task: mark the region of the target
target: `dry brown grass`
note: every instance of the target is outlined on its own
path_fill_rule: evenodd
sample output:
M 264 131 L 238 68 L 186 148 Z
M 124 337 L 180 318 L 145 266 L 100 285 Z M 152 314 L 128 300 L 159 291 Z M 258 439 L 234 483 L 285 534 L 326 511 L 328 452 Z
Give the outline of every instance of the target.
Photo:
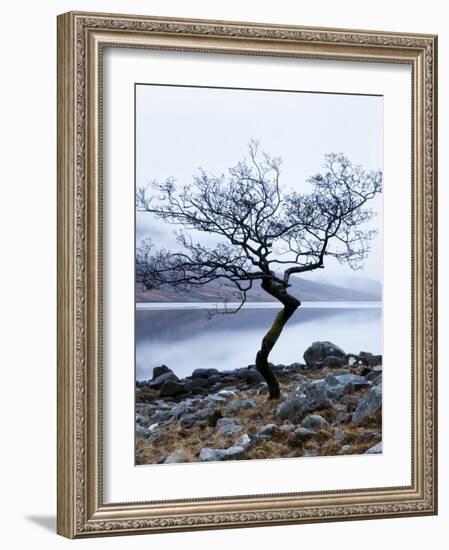
M 136 449 L 136 460 L 138 464 L 148 464 L 160 462 L 175 451 L 181 450 L 184 462 L 196 462 L 202 447 L 225 449 L 234 444 L 238 437 L 246 433 L 252 438 L 266 424 L 281 424 L 276 414 L 277 405 L 284 397 L 278 401 L 268 400 L 266 395 L 247 395 L 245 384 L 238 384 L 237 395 L 226 400 L 250 398 L 256 402 L 255 408 L 242 410 L 237 413 L 229 413 L 225 411 L 225 403 L 206 421 L 198 422 L 193 428 L 183 428 L 179 422 L 166 425 L 160 436 L 152 442 L 144 438 L 137 438 Z M 248 449 L 245 459 L 264 459 L 303 456 L 305 452 L 316 452 L 318 456 L 333 456 L 338 455 L 342 445 L 351 445 L 347 454 L 361 454 L 379 441 L 374 432 L 370 437 L 370 431 L 382 432 L 382 412 L 367 415 L 362 425 L 345 424 L 340 426 L 344 433 L 344 438 L 339 440 L 335 439 L 335 429 L 330 426 L 318 431 L 308 439 L 301 441 L 290 432 L 279 430 L 273 431 L 271 440 L 257 442 Z M 291 393 L 294 381 L 322 378 L 336 371 L 331 369 L 324 369 L 315 371 L 309 371 L 305 374 L 290 373 L 280 376 L 280 384 L 282 392 Z M 242 431 L 232 436 L 217 432 L 215 426 L 220 417 L 234 417 L 243 427 Z M 331 424 L 335 421 L 338 411 L 347 409 L 344 405 L 335 407 L 331 405 L 317 410 L 312 414 L 319 414 Z M 139 401 L 155 399 L 154 392 L 150 390 L 140 395 Z M 352 393 L 359 398 L 363 397 L 367 390 L 363 389 Z M 198 410 L 204 406 L 199 402 L 193 409 Z M 359 369 L 353 368 L 345 371 L 357 373 Z

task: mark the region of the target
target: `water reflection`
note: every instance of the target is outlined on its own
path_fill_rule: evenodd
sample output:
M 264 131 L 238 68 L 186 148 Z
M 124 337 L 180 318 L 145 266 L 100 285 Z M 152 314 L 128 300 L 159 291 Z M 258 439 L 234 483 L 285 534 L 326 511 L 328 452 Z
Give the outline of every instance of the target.
M 276 309 L 256 308 L 244 309 L 236 314 L 218 314 L 210 318 L 204 309 L 172 309 L 166 310 L 136 310 L 136 376 L 138 380 L 151 378 L 153 366 L 166 364 L 180 377 L 188 375 L 196 368 L 216 368 L 220 370 L 232 369 L 252 364 L 264 333 L 268 330 L 276 314 Z M 299 308 L 285 328 L 270 357 L 272 362 L 286 364 L 298 361 L 302 362 L 305 349 L 315 340 L 330 340 L 348 352 L 369 351 L 376 354 L 382 353 L 382 308 L 341 308 L 332 305 L 324 308 Z

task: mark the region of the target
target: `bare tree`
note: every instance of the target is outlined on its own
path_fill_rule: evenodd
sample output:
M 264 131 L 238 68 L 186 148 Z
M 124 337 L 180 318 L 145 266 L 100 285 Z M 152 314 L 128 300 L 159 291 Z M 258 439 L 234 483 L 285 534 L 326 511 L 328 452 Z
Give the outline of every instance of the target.
M 181 248 L 179 252 L 163 249 L 155 250 L 151 240 L 143 241 L 137 253 L 137 279 L 148 291 L 167 283 L 176 288 L 189 289 L 216 281 L 232 287 L 238 294 L 239 306 L 233 309 L 223 308 L 225 313 L 235 313 L 245 304 L 248 292 L 257 281 L 263 290 L 280 302 L 283 306 L 263 340 L 256 357 L 256 367 L 267 382 L 270 399 L 277 399 L 280 395 L 279 383 L 268 361 L 269 355 L 287 322 L 302 303 L 288 292 L 292 275 L 324 268 L 326 257 L 332 257 L 341 263 L 346 263 L 353 269 L 359 269 L 369 250 L 369 244 L 376 231 L 362 227 L 376 214 L 366 204 L 382 190 L 382 175 L 380 171 L 366 172 L 359 166 L 355 166 L 342 154 L 325 155 L 324 171 L 308 178 L 311 190 L 306 194 L 284 190 L 279 183 L 281 160 L 259 151 L 258 142 L 252 140 L 249 145 L 249 157 L 230 169 L 226 175 L 214 176 L 202 170 L 193 179 L 193 183 L 179 188 L 172 177 L 161 183 L 154 180 L 149 187 L 137 189 L 136 206 L 138 211 L 151 213 L 168 223 L 178 226 L 174 233 Z M 212 246 L 197 241 L 198 232 L 216 235 Z

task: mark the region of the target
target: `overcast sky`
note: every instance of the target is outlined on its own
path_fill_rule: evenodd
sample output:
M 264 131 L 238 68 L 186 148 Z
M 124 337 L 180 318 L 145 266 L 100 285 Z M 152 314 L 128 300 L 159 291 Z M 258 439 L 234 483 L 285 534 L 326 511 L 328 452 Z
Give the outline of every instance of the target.
M 189 184 L 200 167 L 219 176 L 246 156 L 250 139 L 259 139 L 261 149 L 273 156 L 282 156 L 281 185 L 302 192 L 310 190 L 307 178 L 321 170 L 325 153 L 342 152 L 355 164 L 361 164 L 366 171 L 383 169 L 383 102 L 382 97 L 330 94 L 178 87 L 164 86 L 138 85 L 136 89 L 136 183 L 138 187 L 146 184 L 154 179 L 163 180 L 172 175 L 180 185 Z M 382 196 L 370 204 L 379 213 L 370 225 L 380 231 L 373 241 L 370 256 L 365 262 L 363 271 L 358 271 L 355 276 L 382 281 Z M 136 213 L 137 246 L 144 236 L 150 236 L 157 247 L 171 247 L 173 243 L 172 232 L 174 228 L 148 214 Z M 327 259 L 325 269 L 309 275 L 311 279 L 343 284 L 354 280 L 354 272 L 348 267 Z

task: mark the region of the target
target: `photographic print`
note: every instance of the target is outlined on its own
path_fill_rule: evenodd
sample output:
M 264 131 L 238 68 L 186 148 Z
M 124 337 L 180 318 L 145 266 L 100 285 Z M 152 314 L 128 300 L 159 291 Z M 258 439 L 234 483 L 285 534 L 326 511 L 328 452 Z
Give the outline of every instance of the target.
M 136 225 L 136 464 L 152 464 L 382 453 L 382 97 L 312 92 L 136 84 L 135 95 Z

